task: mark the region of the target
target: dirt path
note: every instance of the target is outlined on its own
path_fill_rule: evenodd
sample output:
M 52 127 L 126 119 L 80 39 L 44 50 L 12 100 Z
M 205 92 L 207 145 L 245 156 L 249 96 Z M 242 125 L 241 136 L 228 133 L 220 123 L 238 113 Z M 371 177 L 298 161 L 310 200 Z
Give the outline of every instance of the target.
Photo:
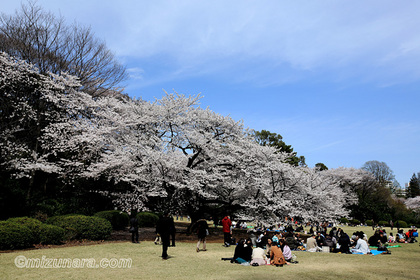
M 54 248 L 58 248 L 80 246 L 85 246 L 109 243 L 131 242 L 131 233 L 129 233 L 128 228 L 124 230 L 112 231 L 111 236 L 108 240 L 91 241 L 89 240 L 73 240 L 67 241 L 60 245 L 49 245 L 35 244 L 34 247 L 20 250 L 8 250 L 0 251 L 0 253 L 4 253 L 20 251 L 31 250 Z M 175 238 L 176 242 L 182 242 L 193 243 L 197 242 L 197 238 L 196 234 L 187 234 L 187 226 L 176 226 L 176 233 Z M 223 244 L 223 239 L 224 239 L 222 230 L 220 228 L 216 228 L 210 227 L 209 231 L 210 235 L 207 238 L 207 242 L 212 243 L 219 243 Z M 155 228 L 139 228 L 139 241 L 154 241 L 156 237 Z M 245 230 L 241 231 L 236 231 L 235 229 L 233 236 L 238 240 L 241 238 L 247 238 L 248 236 Z

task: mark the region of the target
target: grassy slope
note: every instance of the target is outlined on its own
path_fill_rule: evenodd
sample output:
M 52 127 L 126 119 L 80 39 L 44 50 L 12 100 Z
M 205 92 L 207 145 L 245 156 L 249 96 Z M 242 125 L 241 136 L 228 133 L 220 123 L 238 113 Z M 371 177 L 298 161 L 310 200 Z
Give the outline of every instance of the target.
M 392 255 L 381 255 L 377 256 L 365 255 L 353 255 L 295 252 L 300 263 L 279 268 L 269 266 L 259 267 L 249 267 L 233 264 L 227 261 L 221 261 L 221 257 L 232 257 L 234 247 L 226 248 L 217 243 L 209 243 L 207 252 L 195 253 L 195 244 L 189 243 L 178 243 L 176 248 L 169 248 L 170 259 L 166 261 L 160 260 L 161 247 L 155 245 L 151 242 L 143 242 L 139 244 L 127 243 L 110 243 L 101 245 L 85 246 L 38 250 L 20 251 L 0 255 L 0 279 L 126 279 L 232 279 L 280 279 L 284 277 L 299 279 L 417 279 L 419 274 L 420 252 L 419 244 L 402 244 L 403 248 L 392 248 Z M 130 258 L 134 261 L 132 267 L 123 269 L 82 268 L 76 269 L 67 268 L 35 269 L 17 268 L 14 263 L 15 256 L 23 255 L 28 258 L 40 258 L 44 256 L 48 258 L 93 258 L 98 262 L 103 258 Z M 352 228 L 346 230 L 350 234 L 356 229 Z M 362 228 L 366 232 L 372 232 L 367 228 Z

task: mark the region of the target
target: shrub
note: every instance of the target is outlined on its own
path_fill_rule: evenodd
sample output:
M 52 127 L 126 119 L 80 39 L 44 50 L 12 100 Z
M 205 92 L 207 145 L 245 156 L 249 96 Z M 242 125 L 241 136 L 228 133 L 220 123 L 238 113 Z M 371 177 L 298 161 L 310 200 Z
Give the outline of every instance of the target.
M 42 229 L 40 235 L 40 243 L 45 244 L 61 244 L 62 242 L 65 238 L 65 230 L 62 228 L 57 226 L 45 224 L 43 224 Z
M 137 218 L 139 223 L 139 227 L 155 227 L 158 220 L 159 220 L 159 216 L 157 214 L 149 212 L 141 212 L 137 214 Z
M 53 217 L 47 220 L 47 223 L 61 227 L 66 231 L 65 235 L 66 239 L 79 239 L 100 240 L 105 239 L 109 237 L 112 231 L 112 226 L 110 222 L 105 219 L 98 217 L 87 216 L 81 215 L 68 215 L 64 216 L 59 216 Z
M 373 224 L 373 220 L 366 220 L 366 222 L 365 222 L 367 226 L 372 226 Z
M 385 221 L 379 221 L 378 224 L 380 226 L 389 226 L 389 222 Z
M 39 220 L 27 217 L 17 217 L 13 218 L 10 218 L 6 221 L 9 222 L 19 224 L 26 226 L 30 231 L 31 244 L 36 244 L 40 243 L 40 235 L 42 228 L 44 224 L 41 222 Z
M 10 218 L 5 222 L 9 223 L 22 225 L 28 228 L 30 232 L 27 236 L 30 244 L 36 244 L 40 243 L 45 244 L 60 244 L 64 239 L 65 230 L 63 228 L 51 225 L 45 224 L 36 219 L 25 217 L 18 217 L 14 218 Z
M 32 246 L 33 244 L 32 242 L 34 237 L 30 229 L 26 226 L 22 224 L 14 222 L 8 221 L 0 221 L 0 249 L 4 250 L 11 249 L 15 249 L 26 248 Z
M 77 216 L 81 215 L 79 214 L 64 214 L 66 215 L 55 216 L 47 218 L 48 219 L 44 222 L 47 224 L 55 225 L 61 227 L 63 227 L 60 225 L 64 219 L 64 217 Z
M 343 224 L 349 223 L 349 220 L 346 218 L 344 217 L 340 219 L 340 222 Z
M 407 228 L 408 226 L 406 222 L 401 220 L 398 220 L 399 227 L 402 228 Z M 396 223 L 394 223 L 394 226 L 396 226 Z
M 107 211 L 102 211 L 95 214 L 93 216 L 103 218 L 107 220 L 111 223 L 113 229 L 115 230 L 119 229 L 123 229 L 127 226 L 129 222 L 129 218 L 128 214 L 117 210 L 111 210 Z
M 361 222 L 357 219 L 353 219 L 349 222 L 354 225 L 359 225 L 360 223 Z

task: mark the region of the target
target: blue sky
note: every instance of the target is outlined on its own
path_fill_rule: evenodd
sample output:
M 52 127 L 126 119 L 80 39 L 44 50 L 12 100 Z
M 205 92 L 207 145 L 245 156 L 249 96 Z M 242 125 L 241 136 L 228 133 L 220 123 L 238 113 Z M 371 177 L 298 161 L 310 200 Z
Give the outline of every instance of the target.
M 37 0 L 39 5 L 56 14 L 61 14 L 70 23 L 74 21 L 91 27 L 96 36 L 106 41 L 107 45 L 127 68 L 130 74 L 125 90 L 129 95 L 151 101 L 162 96 L 164 91 L 203 95 L 202 106 L 244 122 L 245 126 L 258 130 L 264 129 L 281 134 L 287 144 L 291 144 L 298 155 L 304 155 L 309 166 L 322 162 L 329 168 L 346 167 L 360 168 L 367 160 L 385 161 L 394 172 L 398 181 L 402 186 L 409 181 L 414 172 L 420 172 L 420 20 L 420 1 L 325 1 L 211 1 L 83 0 L 62 1 L 52 0 Z M 0 10 L 8 14 L 20 7 L 19 1 L 0 0 Z

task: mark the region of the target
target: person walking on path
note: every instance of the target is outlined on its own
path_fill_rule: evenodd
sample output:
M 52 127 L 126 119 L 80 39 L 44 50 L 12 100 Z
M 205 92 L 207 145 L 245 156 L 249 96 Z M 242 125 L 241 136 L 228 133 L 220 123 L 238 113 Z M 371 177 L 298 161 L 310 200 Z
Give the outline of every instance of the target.
M 169 246 L 171 247 L 175 247 L 176 246 L 175 243 L 175 239 L 176 229 L 174 225 L 172 228 L 172 230 L 170 234 L 171 238 L 171 243 L 173 243 Z M 172 217 L 171 215 L 170 217 Z
M 156 233 L 160 235 L 161 236 L 162 244 L 162 259 L 164 260 L 168 259 L 168 256 L 167 251 L 170 244 L 170 235 L 174 230 L 174 223 L 173 218 L 169 216 L 169 213 L 165 212 L 162 217 L 160 217 L 157 223 L 156 228 Z
M 201 219 L 197 221 L 197 231 L 198 241 L 196 251 L 199 252 L 200 250 L 200 243 L 203 242 L 203 251 L 206 251 L 206 237 L 209 233 L 209 229 L 207 221 L 205 219 Z
M 232 232 L 231 229 L 232 223 L 230 219 L 230 216 L 225 216 L 222 220 L 223 231 L 224 235 L 224 246 L 229 247 L 231 242 L 231 236 Z

